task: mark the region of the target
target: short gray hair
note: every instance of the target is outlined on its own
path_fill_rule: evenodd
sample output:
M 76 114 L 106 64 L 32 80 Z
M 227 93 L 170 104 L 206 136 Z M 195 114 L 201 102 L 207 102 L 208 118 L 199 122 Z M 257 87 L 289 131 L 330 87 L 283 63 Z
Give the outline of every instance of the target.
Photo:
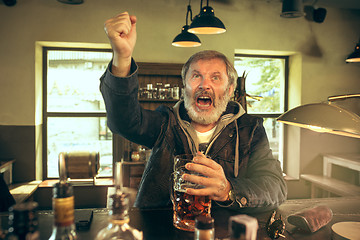
M 223 60 L 226 66 L 227 75 L 229 80 L 229 86 L 232 85 L 234 86 L 234 89 L 236 89 L 238 75 L 233 65 L 224 54 L 214 50 L 205 50 L 197 53 L 191 56 L 183 66 L 181 73 L 182 79 L 184 85 L 185 87 L 185 78 L 191 64 L 200 60 L 204 60 L 219 59 Z

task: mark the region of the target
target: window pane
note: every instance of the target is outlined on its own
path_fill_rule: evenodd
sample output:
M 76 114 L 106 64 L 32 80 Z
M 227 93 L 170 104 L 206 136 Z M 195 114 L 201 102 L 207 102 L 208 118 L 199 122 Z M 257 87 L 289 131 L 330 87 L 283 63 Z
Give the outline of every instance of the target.
M 234 64 L 239 76 L 242 76 L 245 71 L 246 79 L 245 83 L 247 94 L 256 98 L 256 99 L 247 97 L 248 109 L 248 113 L 280 113 L 284 112 L 284 105 L 285 71 L 285 59 L 275 58 L 266 58 L 244 57 L 235 57 L 235 64 Z
M 274 158 L 278 159 L 282 164 L 282 161 L 282 136 L 282 132 L 281 123 L 277 122 L 275 118 L 264 118 L 264 125 L 267 136 L 269 141 L 270 147 L 272 149 Z
M 47 169 L 48 177 L 58 177 L 58 156 L 60 152 L 84 151 L 99 152 L 100 158 L 100 167 L 98 176 L 112 176 L 112 135 L 106 125 L 106 117 L 71 117 L 66 118 L 54 117 L 48 117 L 47 136 L 47 158 L 48 156 Z
M 108 52 L 102 52 L 54 50 L 49 50 L 47 56 L 48 60 L 47 77 L 47 112 L 88 112 L 105 111 L 104 103 L 99 90 L 99 79 L 103 73 L 112 57 L 112 53 Z

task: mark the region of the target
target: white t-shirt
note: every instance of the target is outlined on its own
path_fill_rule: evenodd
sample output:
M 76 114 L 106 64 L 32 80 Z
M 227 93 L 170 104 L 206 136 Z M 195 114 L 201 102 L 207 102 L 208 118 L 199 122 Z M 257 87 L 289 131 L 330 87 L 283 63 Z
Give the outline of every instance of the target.
M 216 127 L 215 127 L 210 130 L 206 132 L 204 132 L 202 133 L 195 130 L 195 131 L 197 135 L 199 140 L 199 144 L 206 143 L 208 143 L 210 140 L 214 132 Z

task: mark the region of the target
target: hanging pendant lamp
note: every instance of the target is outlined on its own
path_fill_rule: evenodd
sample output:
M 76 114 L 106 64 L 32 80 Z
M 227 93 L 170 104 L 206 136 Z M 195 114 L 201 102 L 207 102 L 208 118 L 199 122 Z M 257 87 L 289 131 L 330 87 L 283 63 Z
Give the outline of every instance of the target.
M 282 8 L 282 12 L 280 16 L 286 18 L 293 18 L 302 17 L 305 15 L 303 9 L 303 4 L 302 0 L 283 0 Z
M 350 62 L 351 63 L 356 62 L 360 62 L 360 39 L 358 44 L 357 42 L 357 46 L 356 44 L 354 52 L 349 55 L 346 60 L 346 62 Z
M 209 6 L 209 0 L 207 0 L 207 6 L 203 7 L 202 6 L 202 0 L 201 1 L 201 7 L 200 5 L 201 10 L 199 14 L 195 16 L 192 22 L 188 31 L 192 33 L 199 34 L 218 34 L 223 33 L 227 30 L 226 29 L 224 25 L 220 19 L 216 17 L 215 16 L 213 8 Z
M 360 94 L 347 94 L 349 95 L 333 96 L 328 98 L 328 103 L 315 103 L 298 106 L 288 111 L 277 118 L 277 121 L 287 124 L 309 129 L 314 131 L 351 137 L 360 138 L 360 116 L 353 112 L 339 106 L 331 102 L 338 100 L 343 100 L 347 98 L 360 98 Z
M 173 46 L 180 47 L 196 47 L 201 46 L 201 42 L 199 38 L 196 35 L 189 32 L 188 31 L 189 27 L 190 26 L 186 25 L 182 27 L 182 32 L 175 37 L 172 43 Z
M 180 47 L 196 47 L 201 46 L 201 42 L 200 40 L 195 34 L 188 32 L 189 27 L 188 22 L 188 16 L 190 12 L 190 19 L 192 19 L 192 13 L 191 9 L 190 0 L 189 0 L 189 4 L 187 8 L 186 21 L 186 26 L 185 24 L 182 28 L 182 32 L 175 37 L 172 43 L 173 46 Z

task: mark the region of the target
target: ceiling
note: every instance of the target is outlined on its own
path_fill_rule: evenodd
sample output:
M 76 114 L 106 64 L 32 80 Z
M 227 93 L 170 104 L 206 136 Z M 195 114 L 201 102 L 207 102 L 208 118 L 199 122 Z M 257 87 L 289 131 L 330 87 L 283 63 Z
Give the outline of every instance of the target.
M 360 0 L 304 0 L 304 5 L 313 5 L 319 7 L 329 7 L 347 9 L 360 9 Z

